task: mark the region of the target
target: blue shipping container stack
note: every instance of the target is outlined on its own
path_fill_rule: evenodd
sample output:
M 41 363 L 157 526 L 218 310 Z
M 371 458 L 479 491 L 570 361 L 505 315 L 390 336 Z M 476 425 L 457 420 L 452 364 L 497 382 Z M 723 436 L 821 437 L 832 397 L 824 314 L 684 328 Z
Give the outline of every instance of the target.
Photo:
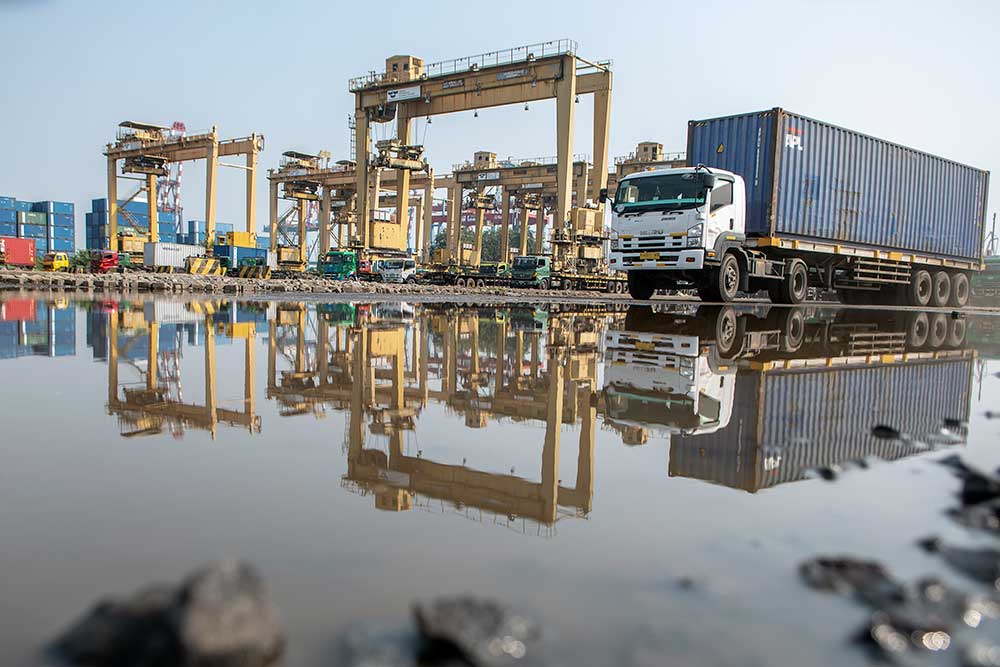
M 36 320 L 29 322 L 0 322 L 0 359 L 33 356 L 74 356 L 76 340 L 76 311 L 72 308 L 58 309 L 42 300 L 36 300 Z
M 0 237 L 17 237 L 17 212 L 15 209 L 16 200 L 12 197 L 6 196 L 0 196 Z
M 69 202 L 47 201 L 33 202 L 18 200 L 13 197 L 3 196 L 0 199 L 0 236 L 27 238 L 34 239 L 36 243 L 36 255 L 40 257 L 51 251 L 62 251 L 71 253 L 75 251 L 75 205 Z
M 107 198 L 92 199 L 92 211 L 85 214 L 86 245 L 88 249 L 106 249 L 110 247 Z M 119 202 L 119 210 L 117 218 L 118 232 L 131 231 L 140 237 L 148 234 L 149 223 L 148 206 L 147 201 L 133 201 L 127 203 Z M 158 214 L 159 224 L 158 228 L 159 240 L 163 242 L 186 242 L 182 240 L 183 234 L 177 234 L 177 216 L 173 213 L 160 210 Z

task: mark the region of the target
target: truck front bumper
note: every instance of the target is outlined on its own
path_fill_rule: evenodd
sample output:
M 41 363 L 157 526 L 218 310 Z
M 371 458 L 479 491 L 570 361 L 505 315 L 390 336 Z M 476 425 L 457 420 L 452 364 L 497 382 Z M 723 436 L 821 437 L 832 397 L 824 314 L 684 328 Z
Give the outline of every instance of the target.
M 609 257 L 610 269 L 615 270 L 661 270 L 665 269 L 682 270 L 699 270 L 704 268 L 705 252 L 704 248 L 692 248 L 688 249 L 658 252 L 656 258 L 645 258 L 648 253 L 620 252 L 612 252 Z

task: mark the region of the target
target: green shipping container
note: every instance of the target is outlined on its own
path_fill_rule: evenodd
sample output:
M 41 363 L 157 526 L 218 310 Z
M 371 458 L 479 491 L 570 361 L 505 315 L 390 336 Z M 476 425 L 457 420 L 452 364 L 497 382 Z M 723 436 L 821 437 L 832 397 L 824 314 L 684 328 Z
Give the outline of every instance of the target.
M 46 225 L 48 222 L 48 217 L 47 213 L 41 212 L 18 212 L 18 224 L 37 225 Z

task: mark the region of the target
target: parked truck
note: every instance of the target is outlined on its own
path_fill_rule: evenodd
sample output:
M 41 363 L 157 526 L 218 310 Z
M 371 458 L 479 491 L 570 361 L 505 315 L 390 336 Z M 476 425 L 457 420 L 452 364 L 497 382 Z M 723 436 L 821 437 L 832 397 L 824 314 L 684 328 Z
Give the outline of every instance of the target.
M 356 277 L 358 268 L 355 251 L 345 250 L 329 250 L 321 257 L 317 263 L 317 271 L 321 276 L 338 280 L 352 279 Z
M 763 306 L 678 306 L 657 311 L 633 305 L 622 328 L 606 332 L 605 413 L 609 423 L 641 444 L 652 434 L 670 439 L 669 475 L 700 479 L 752 492 L 805 477 L 810 469 L 834 466 L 871 456 L 892 459 L 927 451 L 909 440 L 876 438 L 871 431 L 877 425 L 888 424 L 916 438 L 939 434 L 945 423 L 963 423 L 968 419 L 976 354 L 966 342 L 965 320 L 949 318 L 946 313 L 931 313 L 930 319 L 943 325 L 943 335 L 920 333 L 929 314 L 822 308 L 775 308 Z
M 904 303 L 917 306 L 966 306 L 970 293 L 970 273 L 981 271 L 989 173 L 777 108 L 768 111 L 688 122 L 687 167 L 642 172 L 622 178 L 613 199 L 602 191 L 600 201 L 612 201 L 610 268 L 627 272 L 629 293 L 636 299 L 650 299 L 657 289 L 695 289 L 704 301 L 729 302 L 741 292 L 767 291 L 773 302 L 792 304 L 804 302 L 810 287 L 833 289 L 847 303 Z

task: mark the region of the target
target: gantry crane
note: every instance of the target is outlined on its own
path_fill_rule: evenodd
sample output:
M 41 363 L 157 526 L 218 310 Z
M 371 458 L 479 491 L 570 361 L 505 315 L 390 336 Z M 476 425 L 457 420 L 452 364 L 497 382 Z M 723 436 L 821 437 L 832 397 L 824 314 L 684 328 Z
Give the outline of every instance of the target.
M 158 242 L 157 179 L 168 175 L 168 165 L 175 163 L 202 159 L 206 160 L 206 197 L 205 214 L 207 238 L 214 239 L 216 219 L 216 191 L 217 167 L 221 166 L 243 169 L 246 173 L 246 232 L 254 232 L 256 223 L 255 192 L 258 153 L 264 148 L 264 136 L 259 134 L 231 140 L 220 140 L 216 126 L 208 131 L 190 134 L 173 132 L 171 128 L 132 121 L 120 123 L 115 142 L 107 144 L 104 153 L 107 158 L 109 236 L 112 250 L 118 251 L 117 225 L 118 211 L 118 179 L 117 162 L 122 159 L 122 174 L 137 174 L 144 180 L 147 194 L 149 223 L 148 238 L 150 242 Z M 221 162 L 218 158 L 245 155 L 246 165 L 239 165 Z
M 357 153 L 357 192 L 370 190 L 371 134 L 373 124 L 395 122 L 397 146 L 413 148 L 412 121 L 417 118 L 505 105 L 524 104 L 546 99 L 556 98 L 557 144 L 555 214 L 554 226 L 558 236 L 557 255 L 570 253 L 578 231 L 590 233 L 603 218 L 601 204 L 577 214 L 572 212 L 574 106 L 580 95 L 594 94 L 594 175 L 586 198 L 596 203 L 607 179 L 607 151 L 612 77 L 609 63 L 593 63 L 578 56 L 576 42 L 559 40 L 428 65 L 415 56 L 393 56 L 387 59 L 385 71 L 351 79 L 349 88 L 355 95 L 355 126 Z M 359 246 L 367 249 L 372 241 L 369 226 L 371 207 L 366 199 L 358 200 L 357 230 Z M 408 189 L 409 169 L 397 169 L 400 192 Z M 402 219 L 404 211 L 400 205 L 396 219 Z M 453 238 L 460 238 L 460 231 L 452 231 Z
M 682 167 L 687 165 L 685 153 L 664 153 L 663 145 L 657 142 L 649 141 L 638 142 L 636 150 L 628 155 L 615 158 L 615 169 L 609 174 L 607 188 L 613 192 L 617 187 L 618 182 L 628 175 L 644 171 Z
M 175 433 L 182 433 L 184 428 L 195 428 L 209 431 L 214 440 L 219 423 L 243 427 L 251 433 L 260 433 L 262 420 L 255 412 L 255 344 L 256 328 L 253 323 L 244 323 L 237 327 L 227 327 L 223 333 L 231 337 L 245 339 L 243 410 L 231 410 L 218 406 L 216 391 L 215 328 L 211 313 L 192 314 L 192 321 L 203 323 L 205 333 L 204 348 L 205 402 L 199 405 L 184 402 L 179 395 L 173 396 L 159 383 L 158 370 L 159 352 L 158 348 L 160 323 L 155 319 L 145 320 L 141 314 L 114 310 L 108 314 L 108 413 L 117 416 L 123 428 L 122 436 L 142 435 L 160 433 L 165 424 L 171 426 Z M 131 331 L 145 332 L 148 337 L 148 355 L 144 385 L 136 387 L 122 387 L 119 382 L 119 349 L 118 336 L 120 328 Z

